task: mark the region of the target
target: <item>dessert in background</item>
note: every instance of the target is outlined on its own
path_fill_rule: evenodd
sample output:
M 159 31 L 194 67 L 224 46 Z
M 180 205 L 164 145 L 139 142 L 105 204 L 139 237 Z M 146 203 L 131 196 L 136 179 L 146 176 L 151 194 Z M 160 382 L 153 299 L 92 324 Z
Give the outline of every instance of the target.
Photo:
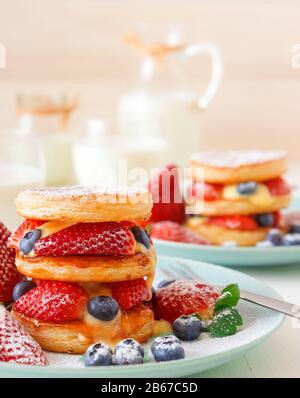
M 152 336 L 154 324 L 153 310 L 147 304 L 151 299 L 151 289 L 155 270 L 156 256 L 149 236 L 134 220 L 146 220 L 151 215 L 152 201 L 147 189 L 120 190 L 108 192 L 96 187 L 68 187 L 64 188 L 46 188 L 27 190 L 20 193 L 16 199 L 17 210 L 27 220 L 10 236 L 9 245 L 16 250 L 16 264 L 19 272 L 33 281 L 24 280 L 15 287 L 14 298 L 13 315 L 45 349 L 56 352 L 83 353 L 90 345 L 99 341 L 113 345 L 122 339 L 130 337 L 142 342 Z
M 287 170 L 287 154 L 283 151 L 250 151 L 218 151 L 202 152 L 192 155 L 190 161 L 192 168 L 192 184 L 188 189 L 188 200 L 195 203 L 194 210 L 195 216 L 189 218 L 186 224 L 192 231 L 202 236 L 214 244 L 221 245 L 229 241 L 233 241 L 240 246 L 252 246 L 265 239 L 271 229 L 281 229 L 281 209 L 289 207 L 291 197 L 291 189 L 282 176 Z M 197 181 L 196 168 L 201 168 L 204 172 L 204 181 Z

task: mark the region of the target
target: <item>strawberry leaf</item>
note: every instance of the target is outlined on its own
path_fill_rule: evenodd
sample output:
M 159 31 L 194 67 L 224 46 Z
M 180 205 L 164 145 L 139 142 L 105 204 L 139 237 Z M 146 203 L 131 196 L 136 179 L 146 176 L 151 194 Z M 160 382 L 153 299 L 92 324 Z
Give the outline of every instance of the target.
M 238 310 L 234 307 L 229 308 L 224 308 L 218 311 L 215 315 L 212 321 L 209 326 L 209 331 L 212 336 L 217 337 L 224 337 L 236 334 L 238 326 L 243 326 L 243 320 Z

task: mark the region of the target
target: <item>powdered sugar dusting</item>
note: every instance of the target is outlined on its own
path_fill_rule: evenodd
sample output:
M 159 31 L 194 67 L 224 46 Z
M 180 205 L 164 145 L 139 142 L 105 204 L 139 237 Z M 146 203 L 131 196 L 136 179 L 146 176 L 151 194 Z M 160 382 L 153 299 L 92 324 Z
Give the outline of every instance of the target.
M 143 363 L 143 359 L 139 351 L 129 346 L 119 348 L 115 354 L 115 362 L 117 365 L 136 364 L 141 364 Z
M 191 156 L 190 161 L 196 163 L 198 162 L 203 165 L 208 165 L 216 167 L 237 168 L 246 165 L 250 165 L 261 164 L 281 159 L 286 157 L 286 152 L 281 150 L 267 151 L 252 150 L 230 151 L 218 151 L 209 151 L 196 153 Z
M 0 361 L 25 365 L 47 365 L 48 363 L 47 359 L 40 346 L 35 342 L 22 325 L 17 322 L 9 313 L 4 307 L 0 306 Z
M 40 196 L 50 199 L 61 200 L 68 198 L 77 199 L 83 199 L 88 200 L 92 199 L 96 196 L 118 196 L 135 197 L 140 195 L 142 196 L 146 194 L 148 195 L 148 190 L 143 188 L 131 187 L 119 187 L 91 186 L 70 186 L 66 187 L 50 187 L 27 189 L 20 194 L 32 194 Z

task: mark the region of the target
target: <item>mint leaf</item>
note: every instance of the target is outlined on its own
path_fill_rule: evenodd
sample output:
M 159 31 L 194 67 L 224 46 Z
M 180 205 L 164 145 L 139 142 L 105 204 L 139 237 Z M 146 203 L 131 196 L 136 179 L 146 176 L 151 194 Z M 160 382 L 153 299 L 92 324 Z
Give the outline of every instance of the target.
M 232 307 L 236 306 L 239 301 L 240 296 L 240 292 L 239 288 L 237 284 L 230 284 L 225 287 L 222 291 L 221 295 L 220 296 L 216 301 L 214 307 L 214 313 L 224 308 Z
M 215 313 L 224 308 L 232 307 L 233 296 L 232 295 L 230 292 L 223 292 L 216 301 L 214 305 L 214 313 Z
M 240 290 L 238 285 L 233 283 L 226 286 L 225 287 L 222 291 L 222 295 L 223 294 L 227 292 L 231 293 L 232 296 L 231 301 L 231 306 L 235 306 L 238 304 L 240 297 Z
M 212 336 L 217 337 L 224 337 L 228 336 L 233 335 L 237 332 L 237 326 L 243 325 L 243 319 L 238 311 L 234 306 L 229 308 L 224 308 L 218 311 L 215 315 L 209 326 L 209 331 Z

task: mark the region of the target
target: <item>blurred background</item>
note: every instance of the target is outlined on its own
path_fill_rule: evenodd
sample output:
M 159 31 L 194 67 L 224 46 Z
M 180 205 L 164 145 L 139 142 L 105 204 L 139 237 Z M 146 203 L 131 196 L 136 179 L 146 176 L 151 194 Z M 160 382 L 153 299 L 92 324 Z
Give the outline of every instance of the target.
M 300 113 L 300 68 L 292 64 L 293 50 L 300 41 L 300 2 L 295 0 L 151 0 L 53 0 L 49 1 L 21 0 L 0 1 L 0 42 L 6 49 L 6 68 L 0 70 L 0 177 L 2 184 L 2 203 L 6 197 L 8 203 L 16 191 L 26 186 L 45 183 L 55 185 L 78 182 L 88 184 L 101 181 L 99 169 L 105 167 L 115 167 L 117 160 L 127 158 L 130 167 L 139 165 L 148 169 L 171 161 L 185 165 L 189 153 L 193 150 L 219 148 L 279 148 L 288 150 L 293 173 L 297 175 L 299 156 Z M 36 171 L 46 170 L 40 176 Z

